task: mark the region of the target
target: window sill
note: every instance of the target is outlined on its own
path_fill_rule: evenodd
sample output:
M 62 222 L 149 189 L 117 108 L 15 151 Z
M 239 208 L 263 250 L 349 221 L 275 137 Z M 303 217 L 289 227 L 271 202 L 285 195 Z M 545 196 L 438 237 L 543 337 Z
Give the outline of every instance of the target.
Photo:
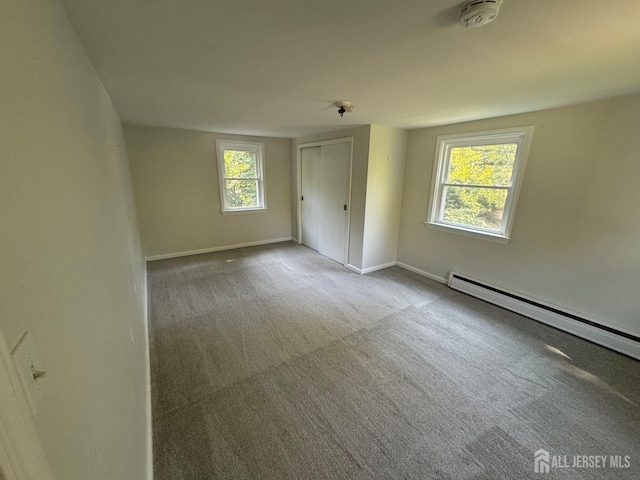
M 257 208 L 252 208 L 233 210 L 221 210 L 222 215 L 226 216 L 227 215 L 232 215 L 251 214 L 262 213 L 267 211 L 267 207 L 261 207 Z
M 433 229 L 479 239 L 505 244 L 509 243 L 510 239 L 511 238 L 498 234 L 468 229 L 462 227 L 431 222 L 424 222 L 427 227 Z

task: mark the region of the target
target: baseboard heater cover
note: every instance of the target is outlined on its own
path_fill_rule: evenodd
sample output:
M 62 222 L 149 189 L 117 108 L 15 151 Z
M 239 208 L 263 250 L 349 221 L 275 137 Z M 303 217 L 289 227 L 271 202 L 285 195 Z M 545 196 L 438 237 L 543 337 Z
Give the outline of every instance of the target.
M 640 361 L 640 337 L 587 318 L 583 316 L 517 293 L 483 282 L 455 272 L 450 272 L 448 283 L 449 287 L 496 305 L 580 337 L 636 359 Z

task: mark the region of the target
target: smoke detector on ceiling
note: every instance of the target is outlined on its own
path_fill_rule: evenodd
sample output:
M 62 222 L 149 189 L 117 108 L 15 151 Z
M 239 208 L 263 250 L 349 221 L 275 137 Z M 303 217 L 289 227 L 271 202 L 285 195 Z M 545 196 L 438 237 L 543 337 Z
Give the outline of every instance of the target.
M 466 28 L 476 28 L 482 26 L 491 22 L 498 16 L 499 10 L 502 0 L 472 0 L 463 6 L 460 13 L 460 23 Z

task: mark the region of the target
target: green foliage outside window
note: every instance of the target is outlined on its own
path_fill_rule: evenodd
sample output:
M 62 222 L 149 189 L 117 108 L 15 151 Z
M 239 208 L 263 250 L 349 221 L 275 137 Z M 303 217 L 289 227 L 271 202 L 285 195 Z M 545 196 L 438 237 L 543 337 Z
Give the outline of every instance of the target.
M 252 151 L 238 150 L 224 150 L 224 160 L 225 182 L 228 207 L 233 208 L 258 207 L 258 187 L 256 165 L 256 152 Z
M 510 186 L 517 147 L 517 144 L 501 144 L 494 145 L 463 147 L 455 147 L 451 149 L 448 174 L 446 182 L 457 186 L 447 186 L 445 196 L 445 207 L 443 219 L 450 222 L 490 229 L 499 230 L 507 198 L 507 189 L 485 188 L 481 186 Z

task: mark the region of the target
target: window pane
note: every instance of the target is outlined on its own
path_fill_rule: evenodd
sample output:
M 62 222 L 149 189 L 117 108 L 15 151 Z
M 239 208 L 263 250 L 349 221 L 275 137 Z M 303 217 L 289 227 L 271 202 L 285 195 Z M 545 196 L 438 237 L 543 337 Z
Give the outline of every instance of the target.
M 228 208 L 235 208 L 258 207 L 258 186 L 256 180 L 226 180 L 227 204 Z
M 256 178 L 256 151 L 236 150 L 228 150 L 224 149 L 224 156 L 225 178 Z
M 451 148 L 447 183 L 510 186 L 517 147 L 517 143 L 505 144 Z
M 485 228 L 499 231 L 501 223 L 508 192 L 504 189 L 475 188 L 463 187 L 446 187 L 445 198 L 445 207 L 442 220 L 463 225 Z

